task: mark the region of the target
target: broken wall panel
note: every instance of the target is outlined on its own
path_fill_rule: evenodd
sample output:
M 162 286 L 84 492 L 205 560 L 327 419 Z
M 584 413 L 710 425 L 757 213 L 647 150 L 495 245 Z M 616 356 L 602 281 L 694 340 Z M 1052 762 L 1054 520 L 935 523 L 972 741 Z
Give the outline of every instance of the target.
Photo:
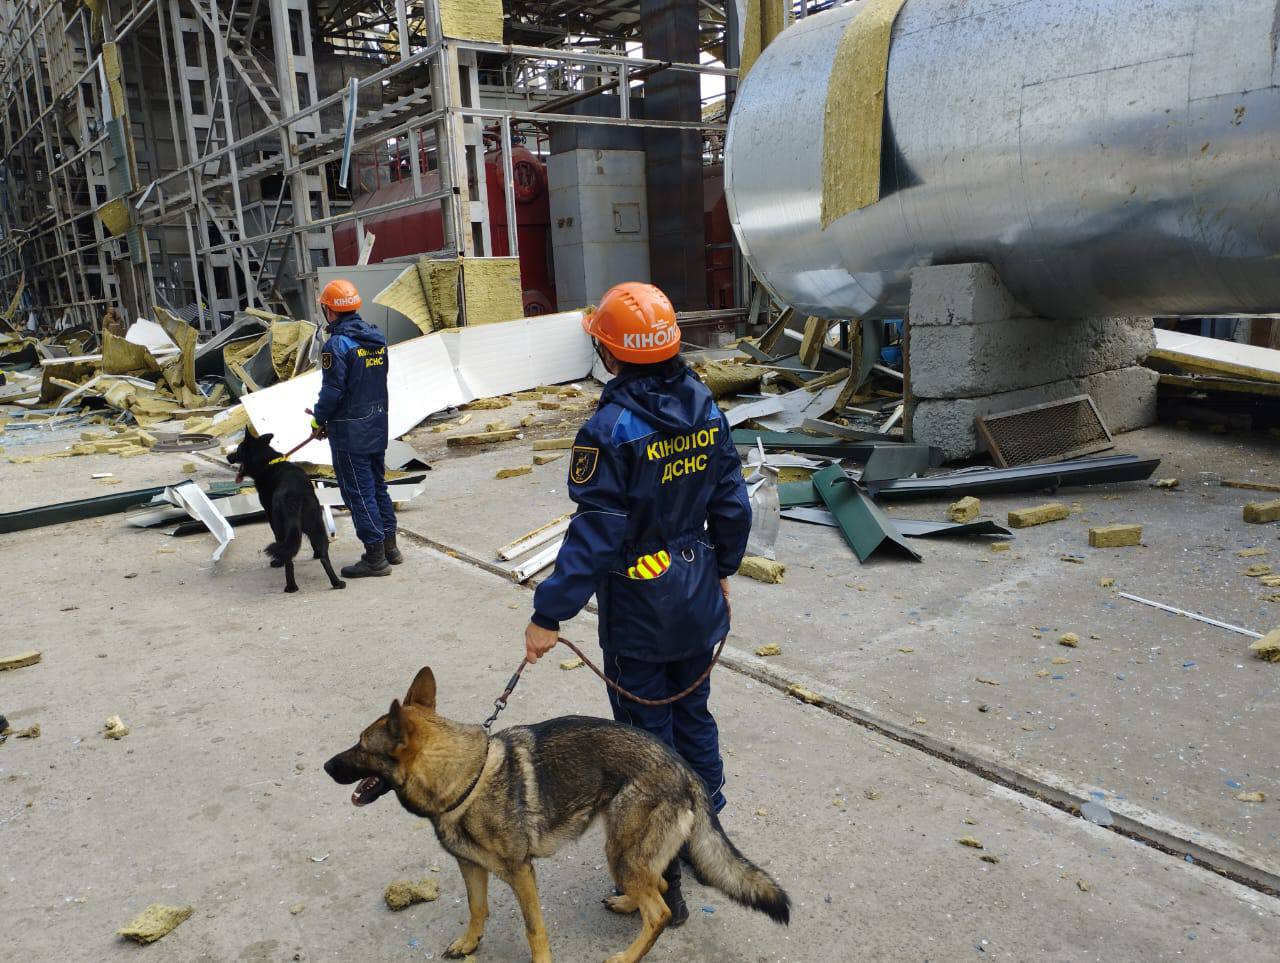
M 563 313 L 439 332 L 391 346 L 388 350 L 389 436 L 394 439 L 408 432 L 433 413 L 482 398 L 585 377 L 590 371 L 594 355 L 590 341 L 582 327 L 582 312 Z M 310 432 L 310 417 L 305 411 L 316 403 L 321 383 L 321 372 L 315 371 L 241 398 L 257 434 L 273 433 L 275 447 L 285 451 L 302 442 Z M 328 442 L 312 440 L 294 456 L 296 460 L 329 465 L 332 459 Z

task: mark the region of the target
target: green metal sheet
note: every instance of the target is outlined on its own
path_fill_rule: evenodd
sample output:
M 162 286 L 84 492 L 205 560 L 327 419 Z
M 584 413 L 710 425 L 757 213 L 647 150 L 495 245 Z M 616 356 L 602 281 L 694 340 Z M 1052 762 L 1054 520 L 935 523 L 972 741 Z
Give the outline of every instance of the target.
M 868 495 L 846 475 L 838 465 L 833 465 L 813 475 L 812 485 L 820 500 L 834 516 L 842 533 L 861 563 L 882 548 L 902 554 L 917 562 L 922 561 L 922 556 L 911 547 L 891 519 L 877 507 Z
M 161 486 L 42 506 L 0 514 L 0 535 L 52 525 L 93 518 L 111 514 L 146 503 L 165 490 L 165 486 Z
M 797 482 L 783 483 L 778 485 L 780 505 L 782 509 L 814 506 L 820 504 L 811 480 Z

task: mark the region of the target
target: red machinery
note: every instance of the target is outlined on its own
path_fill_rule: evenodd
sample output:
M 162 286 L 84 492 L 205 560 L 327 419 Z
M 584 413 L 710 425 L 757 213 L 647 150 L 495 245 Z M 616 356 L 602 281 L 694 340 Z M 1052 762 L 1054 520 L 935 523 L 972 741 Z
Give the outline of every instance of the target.
M 516 208 L 516 228 L 525 315 L 530 316 L 557 310 L 550 236 L 550 215 L 546 168 L 536 155 L 522 146 L 515 146 L 512 153 Z M 442 249 L 444 242 L 442 215 L 437 202 L 427 202 L 420 206 L 373 215 L 362 222 L 365 230 L 377 236 L 369 263 Z M 509 256 L 508 224 L 504 193 L 504 169 L 499 152 L 485 155 L 489 226 L 494 256 Z M 397 167 L 391 170 L 392 182 L 363 194 L 352 207 L 356 211 L 377 207 L 413 196 L 412 180 Z M 332 231 L 337 265 L 355 265 L 359 252 L 354 222 L 344 222 Z M 424 171 L 421 176 L 423 192 L 438 190 L 439 178 L 436 171 Z
M 706 254 L 706 288 L 708 309 L 724 309 L 736 307 L 733 278 L 733 240 L 724 188 L 723 164 L 712 164 L 703 167 L 704 207 L 704 223 Z

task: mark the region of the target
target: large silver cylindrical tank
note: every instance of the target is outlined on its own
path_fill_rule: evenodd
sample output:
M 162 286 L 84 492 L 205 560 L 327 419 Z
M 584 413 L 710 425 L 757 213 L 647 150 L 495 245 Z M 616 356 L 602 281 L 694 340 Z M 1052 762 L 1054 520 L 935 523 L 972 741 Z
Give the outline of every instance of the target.
M 820 228 L 824 112 L 836 45 L 859 3 L 806 18 L 782 33 L 755 63 L 738 93 L 727 135 L 725 184 L 733 228 L 752 268 L 780 300 L 810 314 L 828 317 L 898 317 L 907 307 L 911 267 L 988 260 L 1025 307 L 1048 317 L 1280 313 L 1280 94 L 1276 47 L 1280 34 L 1280 0 L 907 0 L 895 26 L 889 61 L 881 201 Z

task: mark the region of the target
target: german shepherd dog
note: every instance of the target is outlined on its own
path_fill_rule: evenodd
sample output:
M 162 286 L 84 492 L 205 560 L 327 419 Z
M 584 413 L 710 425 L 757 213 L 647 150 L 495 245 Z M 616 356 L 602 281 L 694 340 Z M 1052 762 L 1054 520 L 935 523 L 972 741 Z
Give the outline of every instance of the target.
M 487 881 L 493 872 L 513 889 L 522 911 L 534 963 L 552 961 L 531 860 L 552 855 L 566 843 L 580 837 L 597 818 L 604 819 L 608 867 L 620 894 L 603 900 L 609 909 L 622 914 L 639 911 L 644 927 L 634 942 L 607 963 L 636 963 L 650 950 L 670 917 L 662 874 L 684 843 L 699 879 L 739 903 L 786 925 L 790 916 L 790 898 L 768 874 L 745 858 L 727 837 L 710 807 L 703 781 L 671 749 L 644 731 L 614 722 L 579 716 L 560 717 L 530 726 L 515 726 L 488 737 L 481 726 L 453 722 L 436 713 L 436 683 L 430 667 L 420 669 L 406 696 L 365 729 L 355 745 L 326 762 L 325 771 L 339 784 L 359 783 L 351 797 L 355 806 L 366 806 L 391 791 L 408 812 L 430 820 L 443 847 L 456 858 L 466 887 L 470 916 L 468 929 L 443 952 L 455 960 L 476 951 L 488 916 Z
M 264 551 L 271 559 L 271 567 L 285 567 L 286 593 L 298 592 L 293 561 L 300 549 L 304 532 L 313 548 L 313 558 L 320 560 L 333 588 L 342 590 L 347 585 L 334 571 L 328 555 L 328 534 L 321 508 L 312 483 L 302 468 L 289 462 L 271 446 L 272 432 L 256 437 L 246 433 L 244 440 L 227 457 L 228 462 L 239 467 L 237 482 L 247 475 L 252 478 L 275 539 Z

